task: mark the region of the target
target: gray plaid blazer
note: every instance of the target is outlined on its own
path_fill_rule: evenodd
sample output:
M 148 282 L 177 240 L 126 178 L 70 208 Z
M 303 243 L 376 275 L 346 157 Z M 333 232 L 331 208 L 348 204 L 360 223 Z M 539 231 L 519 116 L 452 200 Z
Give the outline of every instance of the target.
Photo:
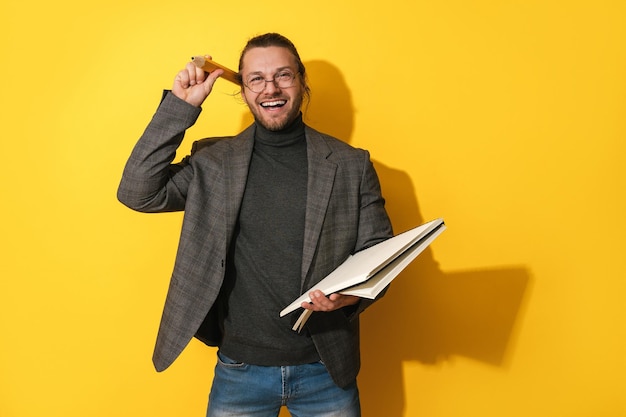
M 201 111 L 170 94 L 165 94 L 157 111 L 133 150 L 125 167 L 117 194 L 120 201 L 132 209 L 143 212 L 185 211 L 178 249 L 152 360 L 158 372 L 166 369 L 179 355 L 194 336 L 210 345 L 219 346 L 220 338 L 217 316 L 212 310 L 224 279 L 226 258 L 243 195 L 253 147 L 254 125 L 234 137 L 205 139 L 194 143 L 191 154 L 178 163 L 172 163 L 186 130 L 194 124 Z M 301 287 L 303 292 L 325 277 L 351 254 L 392 236 L 391 225 L 385 209 L 378 179 L 367 151 L 357 149 L 307 126 L 305 130 L 308 160 L 308 182 L 304 245 L 301 272 Z M 371 304 L 372 300 L 361 300 L 356 309 L 313 314 L 306 325 L 322 360 L 336 383 L 342 387 L 354 382 L 360 367 L 359 336 L 359 314 Z

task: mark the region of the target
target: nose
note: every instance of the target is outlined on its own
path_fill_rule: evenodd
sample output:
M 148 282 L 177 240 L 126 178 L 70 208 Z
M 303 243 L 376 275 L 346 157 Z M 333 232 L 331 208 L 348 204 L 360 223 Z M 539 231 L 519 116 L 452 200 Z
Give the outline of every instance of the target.
M 264 90 L 262 92 L 264 91 L 270 93 L 271 93 L 279 89 L 279 88 L 277 85 L 276 80 L 272 79 L 270 80 L 264 80 L 265 82 Z

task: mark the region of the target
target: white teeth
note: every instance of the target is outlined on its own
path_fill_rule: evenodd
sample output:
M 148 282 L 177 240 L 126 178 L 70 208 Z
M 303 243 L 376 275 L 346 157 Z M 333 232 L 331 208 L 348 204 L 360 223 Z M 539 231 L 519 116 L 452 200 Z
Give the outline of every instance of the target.
M 283 100 L 276 100 L 278 101 L 265 102 L 261 103 L 261 106 L 266 107 L 282 106 L 283 105 L 287 102 Z

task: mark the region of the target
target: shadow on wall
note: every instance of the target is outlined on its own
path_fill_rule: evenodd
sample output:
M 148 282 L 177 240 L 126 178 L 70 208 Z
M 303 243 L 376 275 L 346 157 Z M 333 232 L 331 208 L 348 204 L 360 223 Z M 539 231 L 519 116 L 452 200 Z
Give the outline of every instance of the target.
M 359 381 L 364 416 L 379 416 L 400 417 L 404 415 L 406 393 L 402 371 L 404 362 L 415 361 L 428 366 L 436 366 L 454 356 L 463 356 L 497 367 L 506 367 L 512 357 L 515 341 L 515 331 L 530 282 L 530 274 L 524 266 L 456 271 L 441 271 L 430 247 L 418 257 L 394 282 L 384 298 L 361 316 L 362 368 Z M 350 92 L 340 71 L 325 61 L 305 61 L 311 89 L 311 102 L 304 112 L 304 121 L 315 128 L 349 143 L 354 125 L 354 111 Z M 410 177 L 405 173 L 386 166 L 374 160 L 395 233 L 404 231 L 430 220 L 422 217 Z M 454 224 L 448 224 L 449 228 L 439 239 L 454 231 Z M 253 121 L 247 114 L 242 121 L 245 127 Z

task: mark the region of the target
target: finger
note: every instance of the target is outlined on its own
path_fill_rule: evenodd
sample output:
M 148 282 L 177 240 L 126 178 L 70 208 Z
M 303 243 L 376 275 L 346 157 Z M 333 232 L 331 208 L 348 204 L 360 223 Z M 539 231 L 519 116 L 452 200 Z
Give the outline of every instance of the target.
M 209 74 L 207 79 L 211 81 L 211 83 L 214 83 L 217 79 L 217 78 L 221 76 L 224 72 L 222 69 L 217 69 L 209 73 Z
M 307 302 L 303 302 L 301 305 L 302 308 L 308 310 L 315 311 L 315 306 L 313 303 Z
M 343 307 L 356 304 L 359 302 L 360 298 L 356 296 L 349 295 L 345 295 L 336 293 L 329 296 L 330 300 L 334 302 L 338 307 Z
M 204 71 L 191 62 L 186 64 L 184 72 L 186 70 L 189 80 L 189 86 L 193 86 L 200 83 L 204 81 L 205 75 Z
M 175 78 L 175 83 L 179 83 L 180 87 L 187 89 L 190 85 L 190 79 L 188 71 L 186 69 L 179 71 Z
M 316 289 L 316 291 L 311 292 L 310 297 L 313 304 L 320 310 L 325 310 L 332 309 L 335 304 L 320 291 Z
M 343 295 L 337 293 L 333 293 L 328 297 L 331 301 L 336 302 L 336 301 L 340 301 L 344 296 L 341 296 Z

